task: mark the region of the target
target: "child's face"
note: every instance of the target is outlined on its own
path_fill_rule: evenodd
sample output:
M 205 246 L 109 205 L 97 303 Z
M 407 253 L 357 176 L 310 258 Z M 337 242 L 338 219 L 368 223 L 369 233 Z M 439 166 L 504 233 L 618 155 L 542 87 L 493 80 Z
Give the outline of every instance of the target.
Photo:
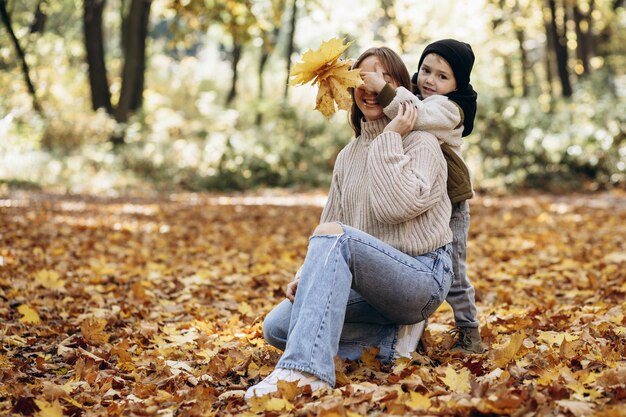
M 356 104 L 363 114 L 366 121 L 371 121 L 376 120 L 384 116 L 383 108 L 376 100 L 377 93 L 368 90 L 364 84 L 354 90 L 354 99 Z M 398 84 L 387 72 L 379 58 L 372 55 L 364 59 L 358 66 L 362 71 L 375 73 L 378 67 L 383 69 L 383 77 L 385 81 L 389 82 L 392 87 L 396 88 Z
M 419 70 L 417 82 L 420 95 L 424 98 L 436 94 L 443 95 L 451 92 L 457 89 L 457 82 L 451 67 L 445 59 L 434 53 L 430 53 L 425 57 Z

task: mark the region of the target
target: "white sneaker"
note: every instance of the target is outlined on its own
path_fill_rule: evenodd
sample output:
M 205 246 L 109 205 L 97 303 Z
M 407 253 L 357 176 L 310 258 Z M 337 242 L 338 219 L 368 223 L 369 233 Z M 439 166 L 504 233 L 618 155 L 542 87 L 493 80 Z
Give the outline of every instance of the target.
M 426 320 L 410 325 L 401 325 L 398 331 L 398 338 L 395 349 L 395 358 L 403 357 L 411 359 L 411 353 L 416 351 L 420 339 L 427 325 L 427 321 Z
M 311 374 L 294 370 L 281 368 L 277 368 L 265 378 L 257 384 L 251 387 L 246 391 L 245 396 L 247 400 L 253 397 L 259 397 L 278 391 L 278 381 L 285 381 L 289 382 L 298 381 L 298 387 L 310 386 L 312 391 L 324 388 L 330 388 L 329 385 L 324 382 L 317 377 Z

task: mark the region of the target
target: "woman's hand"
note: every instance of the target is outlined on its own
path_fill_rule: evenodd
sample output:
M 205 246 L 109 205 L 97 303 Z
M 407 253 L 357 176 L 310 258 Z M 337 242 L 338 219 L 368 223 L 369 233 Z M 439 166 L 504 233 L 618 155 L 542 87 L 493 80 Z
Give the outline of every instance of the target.
M 292 303 L 294 302 L 297 289 L 300 277 L 297 277 L 287 285 L 286 292 L 286 296 Z
M 293 280 L 287 285 L 286 292 L 286 297 L 293 303 L 294 301 L 298 285 L 301 275 L 302 267 L 300 267 L 296 273 Z
M 410 102 L 405 102 L 400 105 L 397 114 L 385 128 L 384 131 L 387 132 L 395 132 L 403 136 L 404 136 L 413 130 L 413 126 L 414 126 L 417 120 L 417 110 L 414 105 Z

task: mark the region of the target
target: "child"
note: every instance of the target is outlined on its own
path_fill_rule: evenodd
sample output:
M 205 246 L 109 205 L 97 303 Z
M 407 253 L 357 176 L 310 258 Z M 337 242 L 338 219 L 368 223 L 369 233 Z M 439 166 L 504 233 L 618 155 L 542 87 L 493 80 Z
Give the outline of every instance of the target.
M 467 200 L 473 197 L 473 192 L 469 172 L 461 153 L 462 138 L 471 133 L 476 112 L 477 95 L 470 83 L 470 74 L 474 61 L 474 55 L 470 45 L 453 39 L 443 39 L 430 44 L 424 50 L 419 61 L 418 70 L 412 78 L 421 100 L 403 87 L 395 89 L 385 82 L 381 67 L 374 72 L 361 73 L 365 87 L 371 91 L 378 93 L 377 100 L 389 118 L 395 117 L 401 104 L 409 101 L 417 108 L 418 116 L 414 130 L 428 131 L 436 136 L 440 143 L 448 164 L 448 192 L 452 205 L 450 225 L 454 235 L 452 260 L 455 279 L 446 299 L 453 309 L 455 317 L 455 331 L 460 337 L 451 350 L 467 353 L 481 353 L 486 351 L 481 339 L 476 313 L 474 290 L 466 274 L 466 244 L 470 218 Z M 400 342 L 415 348 L 426 324 L 421 322 L 413 325 L 402 326 L 399 333 Z

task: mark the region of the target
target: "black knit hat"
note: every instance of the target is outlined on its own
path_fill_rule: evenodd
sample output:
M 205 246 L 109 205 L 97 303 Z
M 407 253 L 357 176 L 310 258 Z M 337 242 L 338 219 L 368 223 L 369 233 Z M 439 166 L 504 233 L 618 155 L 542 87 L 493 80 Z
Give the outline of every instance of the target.
M 420 58 L 418 66 L 418 71 L 412 76 L 412 82 L 416 85 L 420 67 L 425 57 L 430 53 L 435 53 L 441 56 L 448 62 L 454 73 L 458 89 L 445 95 L 460 106 L 463 112 L 463 119 L 464 129 L 461 136 L 467 136 L 472 132 L 477 108 L 477 94 L 470 83 L 470 75 L 475 58 L 471 47 L 469 44 L 452 39 L 444 39 L 429 44 L 424 50 Z
M 429 44 L 424 50 L 420 58 L 418 65 L 418 71 L 421 66 L 424 59 L 430 53 L 435 53 L 441 56 L 448 62 L 452 69 L 457 82 L 457 88 L 461 90 L 470 83 L 470 74 L 474 63 L 475 57 L 471 47 L 469 44 L 452 39 L 444 39 Z

